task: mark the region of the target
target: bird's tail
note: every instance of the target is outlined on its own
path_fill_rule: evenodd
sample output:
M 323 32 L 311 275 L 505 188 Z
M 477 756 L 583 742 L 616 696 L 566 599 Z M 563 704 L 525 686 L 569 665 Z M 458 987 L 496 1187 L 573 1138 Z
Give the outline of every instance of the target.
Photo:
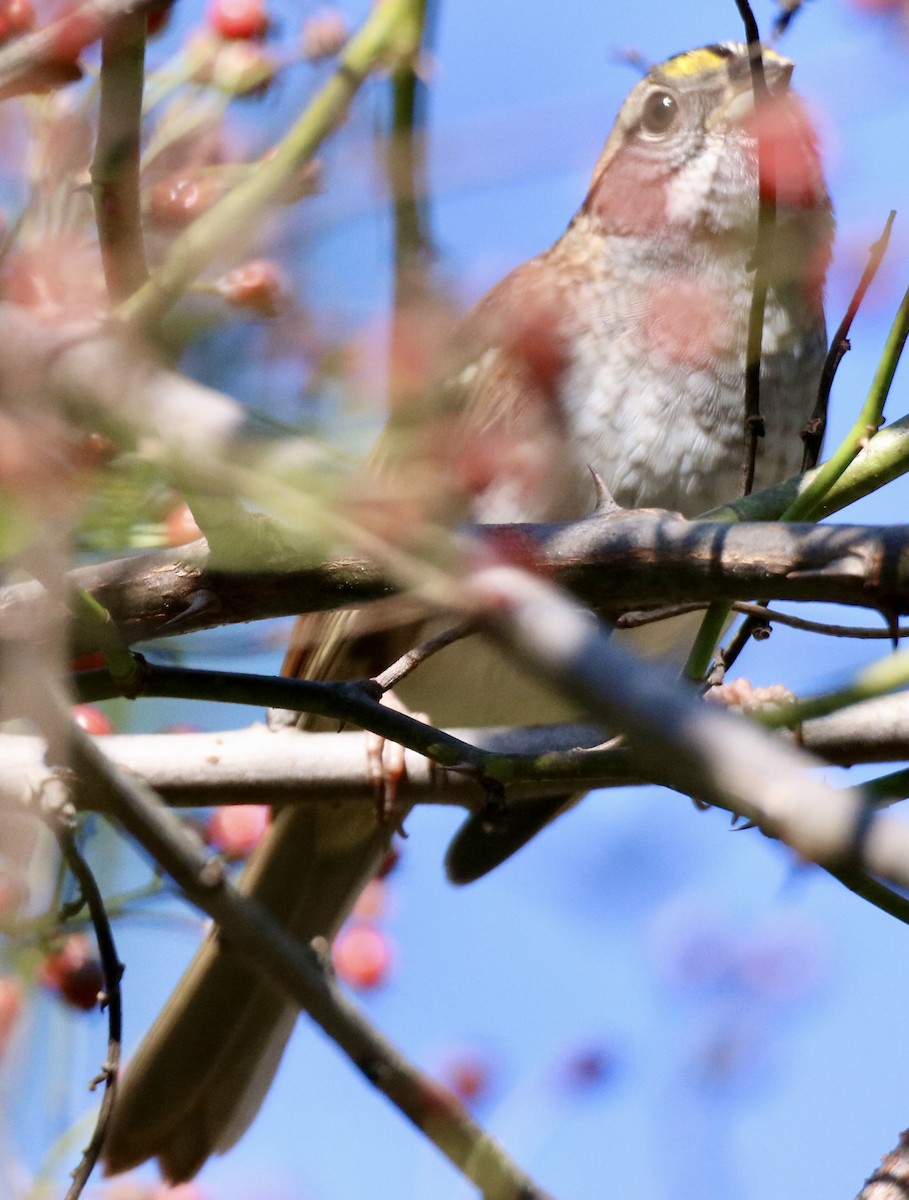
M 252 1122 L 271 1083 L 296 1019 L 296 1010 L 279 991 L 252 974 L 213 931 L 197 954 L 125 1071 L 104 1149 L 105 1170 L 112 1175 L 157 1157 L 163 1176 L 173 1184 L 193 1177 L 212 1153 L 222 1153 L 234 1144 Z M 242 877 L 242 888 L 261 902 L 305 944 L 320 935 L 332 939 L 367 881 L 375 874 L 389 845 L 394 828 L 361 802 L 331 807 L 301 804 L 283 809 L 262 844 L 256 849 Z

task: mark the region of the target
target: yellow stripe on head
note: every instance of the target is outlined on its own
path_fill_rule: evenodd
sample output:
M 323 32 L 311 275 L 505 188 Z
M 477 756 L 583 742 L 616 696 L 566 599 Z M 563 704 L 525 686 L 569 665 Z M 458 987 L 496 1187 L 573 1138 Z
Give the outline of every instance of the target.
M 689 78 L 700 74 L 718 70 L 726 64 L 734 52 L 744 55 L 748 49 L 742 44 L 721 44 L 708 46 L 684 52 L 672 57 L 658 68 L 660 75 L 670 79 Z M 769 48 L 763 48 L 762 53 L 764 60 L 771 63 L 784 64 L 786 60 Z

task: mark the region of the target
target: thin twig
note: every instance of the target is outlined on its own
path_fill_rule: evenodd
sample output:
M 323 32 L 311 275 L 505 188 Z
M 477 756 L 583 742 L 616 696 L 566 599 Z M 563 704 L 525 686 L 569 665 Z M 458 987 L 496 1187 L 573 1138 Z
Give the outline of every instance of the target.
M 780 10 L 773 23 L 771 41 L 775 42 L 787 32 L 793 21 L 803 8 L 804 0 L 781 0 Z
M 750 615 L 738 628 L 727 646 L 720 648 L 714 667 L 709 676 L 708 682 L 712 687 L 722 684 L 727 673 L 737 660 L 752 638 L 756 636 L 762 627 L 768 628 L 764 619 L 759 615 Z M 764 606 L 759 604 L 759 609 Z
M 875 879 L 865 871 L 855 868 L 841 868 L 826 866 L 827 872 L 851 892 L 875 907 L 905 924 L 909 924 L 909 899 Z
M 759 604 L 745 601 L 736 601 L 730 606 L 733 612 L 752 617 L 764 624 L 775 623 L 803 631 L 841 638 L 852 638 L 858 640 L 898 640 L 909 635 L 909 626 L 899 626 L 895 629 L 876 629 L 868 627 L 812 621 Z M 670 606 L 665 608 L 625 614 L 615 622 L 616 629 L 630 629 L 644 626 L 696 611 L 703 611 L 707 606 L 704 602 Z
M 393 689 L 414 670 L 432 656 L 448 646 L 476 632 L 469 622 L 463 622 L 442 631 L 408 651 L 376 677 L 372 681 L 382 694 Z
M 882 233 L 870 249 L 868 261 L 839 326 L 832 340 L 822 369 L 815 408 L 802 434 L 804 446 L 802 465 L 803 472 L 813 469 L 817 464 L 825 431 L 830 393 L 834 379 L 840 363 L 851 347 L 849 336 L 851 325 L 878 270 L 886 252 L 896 214 L 895 210 L 891 210 Z
M 776 191 L 768 184 L 772 178 L 774 149 L 769 139 L 763 136 L 760 121 L 755 124 L 757 148 L 758 182 L 758 216 L 755 246 L 755 271 L 748 327 L 745 374 L 744 454 L 742 480 L 742 493 L 747 496 L 753 490 L 758 441 L 765 435 L 760 403 L 760 380 L 763 331 L 776 217 Z M 756 113 L 760 113 L 770 100 L 765 76 L 759 30 L 748 0 L 735 0 L 745 28 L 751 71 L 751 80 Z
M 765 433 L 760 401 L 760 384 L 763 332 L 776 218 L 776 190 L 768 185 L 773 175 L 773 145 L 763 132 L 759 119 L 755 124 L 758 176 L 758 216 L 754 252 L 754 276 L 747 334 L 744 388 L 744 432 L 741 494 L 747 497 L 752 492 L 755 477 L 758 443 Z M 728 620 L 728 605 L 714 604 L 707 611 L 685 666 L 685 675 L 692 679 L 701 679 L 706 676 L 715 647 Z M 748 0 L 735 0 L 744 25 L 748 48 L 755 113 L 759 115 L 769 102 L 759 30 Z
M 421 275 L 432 256 L 433 248 L 429 217 L 429 191 L 426 177 L 425 140 L 427 89 L 416 68 L 416 63 L 412 57 L 399 67 L 392 78 L 393 100 L 392 134 L 388 141 L 387 164 L 391 194 L 394 201 L 395 293 L 395 310 L 400 309 L 409 297 L 412 273 Z M 427 15 L 427 0 L 417 0 L 423 26 L 425 31 Z
M 809 482 L 782 515 L 781 520 L 792 521 L 818 519 L 822 512 L 822 503 L 825 495 L 863 448 L 873 439 L 883 422 L 883 411 L 909 331 L 909 288 L 907 288 L 893 322 L 866 399 L 851 429 L 832 455 L 818 468 Z
M 302 679 L 164 666 L 146 662 L 132 696 L 180 698 L 233 703 L 304 712 L 353 724 L 430 757 L 442 766 L 459 768 L 470 767 L 482 774 L 489 755 L 444 732 L 380 703 L 378 693 L 370 695 L 365 683 L 356 681 L 320 682 Z M 122 694 L 118 681 L 107 671 L 93 670 L 77 674 L 74 681 L 75 694 L 82 700 L 95 700 Z
M 71 819 L 59 811 L 50 818 L 53 830 L 64 859 L 78 884 L 93 924 L 101 962 L 105 989 L 105 1002 L 108 1012 L 108 1051 L 100 1076 L 90 1084 L 93 1091 L 99 1082 L 104 1082 L 104 1094 L 93 1133 L 78 1165 L 72 1173 L 72 1182 L 64 1200 L 77 1200 L 84 1188 L 101 1153 L 115 1100 L 122 1039 L 122 1001 L 120 983 L 122 971 L 104 901 L 93 874 L 77 845 Z

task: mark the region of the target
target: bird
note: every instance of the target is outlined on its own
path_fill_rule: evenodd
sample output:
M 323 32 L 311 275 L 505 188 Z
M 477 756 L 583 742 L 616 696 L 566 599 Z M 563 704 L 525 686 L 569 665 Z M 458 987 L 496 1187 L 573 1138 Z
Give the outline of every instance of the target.
M 777 482 L 800 469 L 802 430 L 813 408 L 826 349 L 823 292 L 835 225 L 812 124 L 790 84 L 793 63 L 769 48 L 762 55 L 769 98 L 754 105 L 749 46 L 727 41 L 686 51 L 650 68 L 627 95 L 596 164 L 584 200 L 561 237 L 548 249 L 514 269 L 477 304 L 457 331 L 423 428 L 408 416 L 390 433 L 389 472 L 456 497 L 455 509 L 478 523 L 573 520 L 591 510 L 591 468 L 623 507 L 659 507 L 692 516 L 739 494 L 742 470 L 747 329 L 756 267 L 755 249 L 759 206 L 772 195 L 775 208 L 761 358 L 761 411 L 766 431 L 757 448 L 756 486 Z M 238 962 L 210 935 L 126 1068 L 103 1153 L 109 1175 L 154 1158 L 172 1184 L 192 1178 L 212 1154 L 225 1152 L 244 1134 L 263 1101 L 297 1017 L 296 1009 Z M 243 872 L 240 884 L 303 942 L 333 938 L 388 850 L 397 822 L 354 800 L 333 806 L 285 805 Z M 401 698 L 412 708 L 427 708 L 438 725 L 539 723 L 565 718 L 566 704 L 478 638 L 444 649 L 405 681 Z M 365 678 L 387 665 L 426 628 L 393 606 L 365 624 L 363 611 L 299 617 L 283 674 L 314 679 Z M 571 800 L 566 797 L 523 808 L 523 825 L 496 830 L 474 815 L 456 837 L 448 856 L 448 875 L 463 883 L 506 858 Z M 759 171 L 758 139 L 769 148 L 766 170 Z

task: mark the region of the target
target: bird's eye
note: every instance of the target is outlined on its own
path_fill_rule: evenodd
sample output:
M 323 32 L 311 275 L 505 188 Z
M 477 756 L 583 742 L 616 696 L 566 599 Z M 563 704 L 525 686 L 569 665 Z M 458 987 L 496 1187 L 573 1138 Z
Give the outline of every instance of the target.
M 651 93 L 644 104 L 641 116 L 641 129 L 646 133 L 652 136 L 659 136 L 668 132 L 676 122 L 680 110 L 678 101 L 672 93 L 664 90 L 658 90 Z

